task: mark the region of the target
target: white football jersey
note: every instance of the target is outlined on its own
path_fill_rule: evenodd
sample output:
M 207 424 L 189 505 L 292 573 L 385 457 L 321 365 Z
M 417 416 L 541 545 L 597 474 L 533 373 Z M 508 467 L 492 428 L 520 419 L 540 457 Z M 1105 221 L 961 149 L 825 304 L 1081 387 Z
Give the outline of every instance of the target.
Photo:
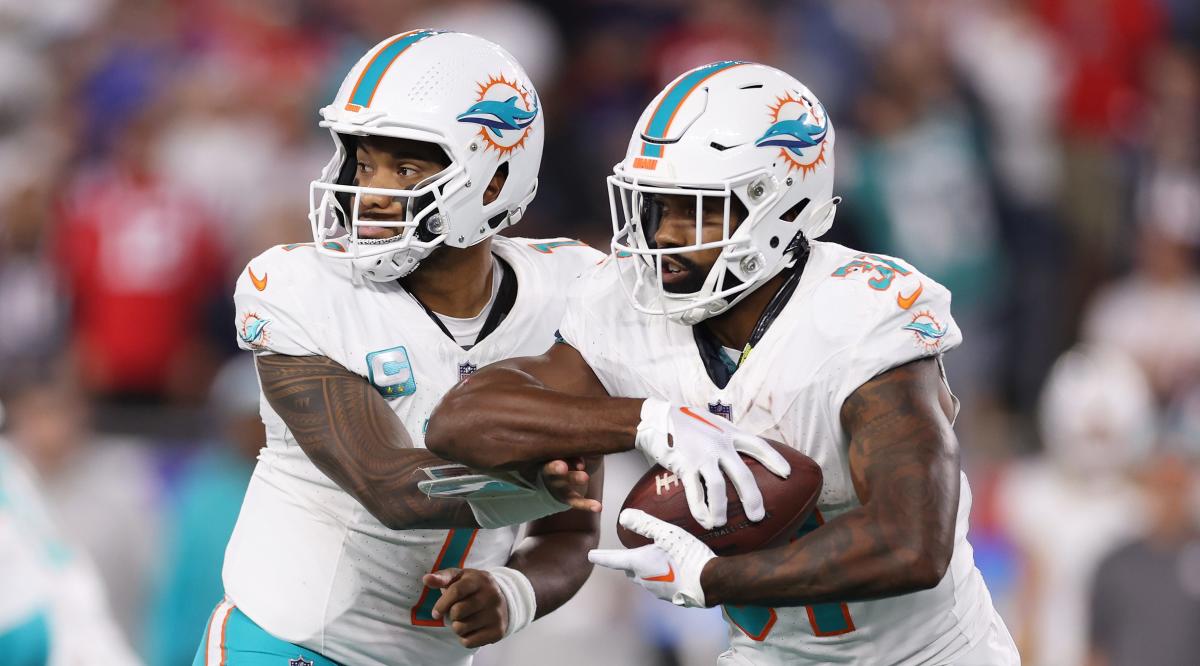
M 659 316 L 639 314 L 629 304 L 620 284 L 616 262 L 636 259 L 611 257 L 589 274 L 570 298 L 560 335 L 581 354 L 613 397 L 656 397 L 679 404 L 704 406 L 748 431 L 790 445 L 816 460 L 825 475 L 817 510 L 800 534 L 861 505 L 850 476 L 847 434 L 839 423 L 842 404 L 858 387 L 884 371 L 913 360 L 940 354 L 960 344 L 962 335 L 950 315 L 950 294 L 945 288 L 895 258 L 858 252 L 833 243 L 814 242 L 793 296 L 723 389 L 715 385 L 706 371 L 691 329 Z M 734 652 L 756 664 L 788 663 L 926 664 L 947 663 L 982 641 L 996 614 L 966 538 L 972 494 L 963 475 L 958 509 L 954 555 L 945 578 L 933 589 L 875 601 L 782 608 L 725 607 Z
M 472 652 L 462 648 L 451 629 L 429 615 L 437 596 L 421 586 L 422 574 L 448 567 L 485 567 L 503 565 L 510 556 L 518 528 L 490 530 L 389 530 L 311 463 L 279 416 L 263 397 L 260 410 L 268 433 L 226 553 L 223 575 L 227 598 L 267 632 L 346 664 L 468 664 Z M 326 356 L 365 378 L 388 400 L 417 447 L 423 447 L 428 417 L 446 391 L 475 369 L 506 358 L 542 354 L 552 343 L 573 279 L 602 258 L 601 253 L 569 239 L 531 240 L 496 236 L 492 253 L 513 268 L 518 284 L 514 305 L 499 327 L 466 351 L 449 338 L 415 299 L 395 282 L 351 281 L 350 263 L 318 257 L 311 242 L 274 247 L 251 261 L 239 279 L 235 294 L 239 345 L 259 353 Z

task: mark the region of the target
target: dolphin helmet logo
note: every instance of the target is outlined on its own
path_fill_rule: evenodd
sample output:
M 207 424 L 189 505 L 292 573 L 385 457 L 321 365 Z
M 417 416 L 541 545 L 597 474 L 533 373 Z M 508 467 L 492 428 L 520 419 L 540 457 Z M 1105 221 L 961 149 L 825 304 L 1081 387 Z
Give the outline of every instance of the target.
M 467 110 L 457 115 L 456 119 L 461 122 L 480 125 L 479 134 L 486 148 L 496 150 L 502 157 L 523 146 L 540 111 L 539 101 L 533 91 L 503 77 L 492 77 L 478 85 L 478 99 Z
M 826 141 L 829 128 L 828 117 L 820 103 L 796 92 L 788 92 L 768 108 L 772 124 L 755 142 L 756 147 L 778 147 L 780 158 L 786 160 L 790 171 L 800 169 L 802 177 L 815 170 L 817 166 L 825 161 Z
M 517 104 L 518 96 L 514 95 L 501 102 L 486 100 L 474 104 L 466 111 L 458 115 L 456 119 L 462 122 L 477 123 L 489 129 L 496 138 L 503 137 L 502 130 L 520 130 L 529 126 L 535 118 L 538 112 L 537 100 L 534 100 L 534 109 L 527 111 L 519 108 Z
M 755 146 L 782 146 L 797 155 L 801 154 L 802 149 L 820 145 L 827 132 L 826 127 L 809 123 L 810 115 L 805 113 L 797 120 L 782 120 L 773 124 L 762 137 L 756 140 Z

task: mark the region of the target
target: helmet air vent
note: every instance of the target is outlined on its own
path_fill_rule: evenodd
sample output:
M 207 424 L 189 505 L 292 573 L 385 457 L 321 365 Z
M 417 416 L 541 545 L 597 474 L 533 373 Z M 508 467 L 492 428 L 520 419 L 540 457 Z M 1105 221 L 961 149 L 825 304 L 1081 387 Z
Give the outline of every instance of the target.
M 439 92 L 446 84 L 448 73 L 440 62 L 434 62 L 414 83 L 408 91 L 410 100 L 414 102 L 421 102 L 437 96 Z

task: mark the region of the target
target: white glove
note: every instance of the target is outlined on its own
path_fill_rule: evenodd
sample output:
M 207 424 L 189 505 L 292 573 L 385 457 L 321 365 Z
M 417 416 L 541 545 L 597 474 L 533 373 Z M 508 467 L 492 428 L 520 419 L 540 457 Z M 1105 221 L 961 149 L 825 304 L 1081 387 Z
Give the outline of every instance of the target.
M 704 567 L 716 555 L 705 544 L 681 528 L 656 518 L 638 509 L 624 509 L 618 519 L 622 526 L 643 536 L 653 539 L 654 543 L 634 549 L 591 550 L 587 557 L 593 564 L 623 571 L 627 576 L 659 598 L 683 607 L 706 607 L 700 577 Z
M 744 453 L 757 460 L 773 473 L 785 479 L 790 473 L 790 466 L 783 456 L 762 438 L 742 431 L 724 418 L 684 406 L 673 405 L 663 400 L 651 398 L 643 402 L 635 445 L 652 462 L 659 464 L 675 474 L 683 486 L 692 517 L 706 530 L 726 524 L 727 514 L 725 475 L 730 477 L 750 521 L 761 521 L 765 515 L 763 500 L 752 473 L 737 453 Z M 703 495 L 707 490 L 707 504 Z

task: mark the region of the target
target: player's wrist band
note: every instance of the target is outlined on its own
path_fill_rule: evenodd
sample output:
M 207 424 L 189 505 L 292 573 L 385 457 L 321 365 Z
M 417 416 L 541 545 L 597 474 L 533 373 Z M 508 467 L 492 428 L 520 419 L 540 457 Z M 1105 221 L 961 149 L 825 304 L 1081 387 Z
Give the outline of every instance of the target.
M 535 493 L 510 497 L 467 500 L 480 527 L 487 529 L 492 529 L 521 524 L 569 509 L 569 505 L 557 501 L 546 488 L 539 472 Z
M 505 600 L 508 608 L 508 625 L 505 633 L 506 637 L 516 633 L 532 622 L 536 614 L 536 599 L 533 587 L 528 578 L 521 572 L 511 568 L 502 566 L 487 569 Z

